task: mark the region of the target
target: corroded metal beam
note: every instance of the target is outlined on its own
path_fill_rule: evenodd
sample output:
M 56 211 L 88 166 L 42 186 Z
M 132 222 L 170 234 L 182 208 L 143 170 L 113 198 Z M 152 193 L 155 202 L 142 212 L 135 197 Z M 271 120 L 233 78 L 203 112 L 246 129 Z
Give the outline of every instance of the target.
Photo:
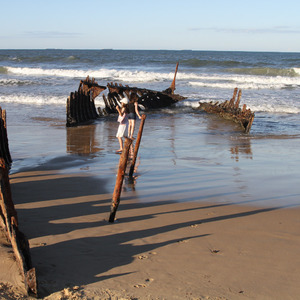
M 249 133 L 254 119 L 255 115 L 251 110 L 246 108 L 246 104 L 244 104 L 242 110 L 239 106 L 241 97 L 241 90 L 239 91 L 237 101 L 236 96 L 239 88 L 235 88 L 234 91 L 233 96 L 230 101 L 226 100 L 225 102 L 219 104 L 219 102 L 212 103 L 212 102 L 208 103 L 204 102 L 199 102 L 199 106 L 198 109 L 206 112 L 215 114 L 219 115 L 225 119 L 231 120 L 241 125 L 245 133 Z

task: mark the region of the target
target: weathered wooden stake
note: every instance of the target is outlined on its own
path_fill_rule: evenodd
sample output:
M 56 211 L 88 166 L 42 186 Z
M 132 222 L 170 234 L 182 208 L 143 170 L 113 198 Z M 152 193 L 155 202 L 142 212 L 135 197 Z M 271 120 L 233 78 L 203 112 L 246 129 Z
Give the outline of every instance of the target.
M 115 187 L 113 194 L 111 206 L 111 210 L 109 220 L 109 222 L 113 223 L 115 219 L 116 212 L 120 202 L 120 196 L 124 178 L 128 159 L 129 150 L 132 143 L 132 139 L 126 137 L 123 149 L 119 162 L 119 166 Z
M 135 165 L 138 151 L 142 135 L 144 124 L 146 117 L 146 115 L 142 115 L 142 116 L 139 129 L 135 146 L 133 156 L 129 173 L 129 177 L 132 177 L 133 175 Z

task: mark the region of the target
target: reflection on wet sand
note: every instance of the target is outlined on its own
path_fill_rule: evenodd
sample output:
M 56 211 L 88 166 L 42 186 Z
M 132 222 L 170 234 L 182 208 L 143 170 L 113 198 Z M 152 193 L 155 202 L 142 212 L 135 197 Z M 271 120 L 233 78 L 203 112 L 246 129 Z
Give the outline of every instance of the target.
M 66 128 L 67 132 L 67 144 L 66 142 L 67 153 L 82 155 L 88 155 L 96 153 L 103 149 L 100 146 L 98 141 L 95 137 L 96 127 L 96 125 L 92 124 L 94 125 L 90 125 L 75 127 L 70 127 Z
M 252 153 L 250 140 L 248 139 L 249 140 L 245 140 L 244 144 L 236 145 L 232 146 L 230 149 L 231 154 L 231 158 L 238 162 L 239 160 L 240 155 L 243 154 L 245 158 L 253 159 L 253 157 Z
M 206 139 L 209 143 L 209 138 L 215 143 L 215 139 L 216 135 L 219 135 L 219 141 L 229 142 L 229 150 L 231 154 L 231 158 L 238 162 L 242 153 L 244 158 L 252 159 L 253 157 L 251 146 L 251 140 L 248 136 L 248 134 L 242 133 L 237 125 L 231 122 L 209 115 L 206 119 L 207 123 L 207 129 L 213 135 L 206 135 Z

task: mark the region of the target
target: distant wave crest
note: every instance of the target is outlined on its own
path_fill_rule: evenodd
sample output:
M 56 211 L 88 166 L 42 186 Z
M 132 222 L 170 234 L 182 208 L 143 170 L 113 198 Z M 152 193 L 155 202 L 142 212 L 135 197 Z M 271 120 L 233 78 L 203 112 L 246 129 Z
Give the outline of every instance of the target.
M 270 70 L 268 74 L 265 68 L 257 69 L 239 69 L 233 74 L 204 74 L 193 72 L 178 72 L 176 79 L 178 84 L 181 82 L 188 85 L 198 87 L 220 88 L 233 89 L 237 86 L 242 89 L 271 89 L 300 88 L 300 68 L 294 68 L 287 71 L 272 69 L 274 76 L 270 76 Z M 79 69 L 54 69 L 32 68 L 6 67 L 2 67 L 4 73 L 5 69 L 9 74 L 26 76 L 26 78 L 35 77 L 62 77 L 78 79 L 83 79 L 88 75 L 95 78 L 101 84 L 112 81 L 118 81 L 134 83 L 171 82 L 174 76 L 173 72 L 168 73 L 166 72 L 148 71 L 124 69 L 108 69 L 102 68 L 94 70 L 90 69 L 85 70 Z M 10 81 L 10 84 L 28 84 L 28 78 L 26 83 Z M 278 74 L 295 74 L 292 76 L 283 76 Z M 257 72 L 252 71 L 257 70 Z
M 222 61 L 216 60 L 203 60 L 194 58 L 192 59 L 182 60 L 179 62 L 183 65 L 185 65 L 191 67 L 227 67 L 236 67 L 240 65 L 241 64 L 239 61 L 229 60 L 220 60 Z
M 277 76 L 292 77 L 296 77 L 300 76 L 300 69 L 298 68 L 281 69 L 275 68 L 263 67 L 265 68 L 238 68 L 228 69 L 228 72 L 238 74 L 254 75 L 263 76 Z
M 17 86 L 32 85 L 37 83 L 34 82 L 29 80 L 25 80 L 9 79 L 0 79 L 0 86 Z
M 1 67 L 0 65 L 0 74 L 7 74 L 8 71 L 6 67 Z
M 45 95 L 35 95 L 25 94 L 27 95 L 18 94 L 12 95 L 12 94 L 8 96 L 0 95 L 0 99 L 1 103 L 11 103 L 24 104 L 37 105 L 35 106 L 44 105 L 65 105 L 66 103 L 66 97 L 62 97 Z
M 138 82 L 142 82 L 161 81 L 173 79 L 174 73 L 165 73 L 153 72 L 141 71 L 123 70 L 109 69 L 87 70 L 61 69 L 54 69 L 32 68 L 26 68 L 6 67 L 7 71 L 12 74 L 24 75 L 27 76 L 48 76 L 61 77 L 80 78 L 84 78 L 88 75 L 97 79 L 110 80 L 116 80 Z

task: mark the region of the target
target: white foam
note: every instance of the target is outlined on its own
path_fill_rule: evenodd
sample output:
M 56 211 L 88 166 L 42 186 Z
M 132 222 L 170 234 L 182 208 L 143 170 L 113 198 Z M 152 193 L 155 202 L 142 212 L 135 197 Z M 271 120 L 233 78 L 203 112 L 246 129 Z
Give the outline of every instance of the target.
M 95 70 L 53 69 L 31 68 L 24 68 L 6 67 L 9 73 L 30 76 L 48 76 L 61 77 L 84 78 L 88 75 L 95 78 L 98 80 L 105 79 L 129 82 L 151 82 L 170 81 L 174 78 L 174 73 L 153 72 L 123 69 L 125 70 L 108 69 L 102 68 Z M 228 88 L 232 89 L 238 84 L 240 88 L 249 89 L 271 88 L 278 89 L 288 86 L 300 86 L 300 77 L 268 76 L 247 75 L 213 74 L 181 73 L 181 72 L 177 74 L 177 81 L 188 81 L 190 85 L 205 87 Z M 293 69 L 300 74 L 300 68 Z
M 67 97 L 63 97 L 44 95 L 46 96 L 40 95 L 31 95 L 25 94 L 27 95 L 10 95 L 8 96 L 0 95 L 0 102 L 3 103 L 14 103 L 23 104 L 38 105 L 36 106 L 43 105 L 50 105 L 48 104 L 55 105 L 66 105 Z
M 24 85 L 29 85 L 33 84 L 33 82 L 29 80 L 25 80 L 9 79 L 0 79 L 0 86 L 9 86 L 7 85 L 11 86 Z
M 294 72 L 298 75 L 300 76 L 300 68 L 293 68 Z
M 46 76 L 63 77 L 80 78 L 84 78 L 88 75 L 97 79 L 105 79 L 109 78 L 112 80 L 116 80 L 138 82 L 147 82 L 169 80 L 173 79 L 174 73 L 163 73 L 153 72 L 139 71 L 123 70 L 109 69 L 87 70 L 61 69 L 53 69 L 31 68 L 23 68 L 7 67 L 8 72 L 13 74 L 31 76 Z
M 228 75 L 224 76 L 203 76 L 200 81 L 189 81 L 189 85 L 195 86 L 206 87 L 218 88 L 233 89 L 238 86 L 241 89 L 281 89 L 287 87 L 296 87 L 300 86 L 300 77 L 284 77 L 280 76 L 274 77 L 262 76 L 240 75 Z
M 195 108 L 199 107 L 199 101 L 194 101 L 185 100 L 178 102 L 177 106 L 182 106 Z
M 249 105 L 249 108 L 254 112 L 264 112 L 275 113 L 292 114 L 296 114 L 300 113 L 300 108 L 294 107 L 290 107 L 283 105 L 266 104 L 263 104 L 259 105 Z

